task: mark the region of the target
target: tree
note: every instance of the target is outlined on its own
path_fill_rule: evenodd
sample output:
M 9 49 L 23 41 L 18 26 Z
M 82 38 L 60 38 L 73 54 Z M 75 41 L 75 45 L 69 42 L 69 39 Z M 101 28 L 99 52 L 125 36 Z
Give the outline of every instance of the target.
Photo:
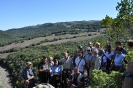
M 117 3 L 118 5 L 117 4 L 116 9 L 118 12 L 117 18 L 121 20 L 121 22 L 123 22 L 125 28 L 127 29 L 128 33 L 133 34 L 133 26 L 132 28 L 133 24 L 133 0 L 120 0 L 122 1 Z
M 107 27 L 106 33 L 108 38 L 106 39 L 112 41 L 112 40 L 116 41 L 121 40 L 126 41 L 128 37 L 132 34 L 133 34 L 133 0 L 120 0 L 122 1 L 117 3 L 118 5 L 116 7 L 116 11 L 117 9 L 118 13 L 116 17 L 115 19 L 114 17 L 114 19 L 106 15 L 105 19 L 103 19 L 101 23 L 102 25 Z

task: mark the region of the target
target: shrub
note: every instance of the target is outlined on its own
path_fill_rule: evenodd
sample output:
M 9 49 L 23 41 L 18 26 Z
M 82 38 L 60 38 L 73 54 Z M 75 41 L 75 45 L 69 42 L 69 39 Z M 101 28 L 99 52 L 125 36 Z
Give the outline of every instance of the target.
M 128 54 L 126 56 L 127 61 L 129 62 L 133 62 L 133 50 L 129 51 L 128 50 Z
M 102 70 L 93 70 L 92 77 L 91 85 L 90 88 L 121 88 L 123 81 L 124 80 L 123 73 L 121 73 L 113 71 L 109 74 L 106 73 L 101 71 Z

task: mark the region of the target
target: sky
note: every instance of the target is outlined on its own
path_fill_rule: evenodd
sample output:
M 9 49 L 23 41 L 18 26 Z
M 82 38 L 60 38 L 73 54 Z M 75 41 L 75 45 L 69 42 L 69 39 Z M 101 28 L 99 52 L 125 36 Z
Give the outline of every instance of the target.
M 102 20 L 107 15 L 111 16 L 111 17 L 115 18 L 117 14 L 117 12 L 115 8 L 117 6 L 117 2 L 120 2 L 120 0 L 0 0 L 0 30 L 6 30 L 14 28 L 19 28 L 27 26 L 31 26 L 39 24 L 50 23 L 61 22 L 78 21 L 87 20 L 85 21 L 92 20 Z

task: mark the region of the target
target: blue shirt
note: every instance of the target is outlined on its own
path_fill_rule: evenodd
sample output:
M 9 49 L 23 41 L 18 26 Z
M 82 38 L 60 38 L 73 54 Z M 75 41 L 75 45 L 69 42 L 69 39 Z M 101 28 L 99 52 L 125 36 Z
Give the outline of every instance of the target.
M 52 75 L 56 74 L 54 73 L 61 75 L 62 73 L 62 66 L 60 65 L 57 66 L 53 65 L 52 71 Z
M 124 54 L 121 53 L 120 55 L 116 54 L 114 61 L 115 66 L 122 66 L 122 63 L 125 57 Z
M 105 56 L 101 56 L 99 57 L 101 60 L 101 64 L 106 63 L 107 63 L 107 58 Z M 106 70 L 106 67 L 105 66 L 101 66 L 102 71 L 103 70 Z

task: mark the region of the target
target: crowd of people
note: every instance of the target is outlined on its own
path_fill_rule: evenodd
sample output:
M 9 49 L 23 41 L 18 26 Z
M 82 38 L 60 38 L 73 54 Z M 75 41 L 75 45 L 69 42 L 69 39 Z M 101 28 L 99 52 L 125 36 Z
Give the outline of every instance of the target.
M 61 88 L 85 88 L 85 86 L 89 86 L 85 83 L 85 78 L 88 78 L 87 84 L 88 83 L 91 81 L 92 75 L 92 71 L 95 70 L 102 70 L 103 72 L 110 73 L 110 71 L 114 70 L 115 71 L 123 72 L 126 70 L 123 65 L 123 63 L 127 64 L 128 63 L 125 57 L 125 53 L 126 55 L 127 53 L 126 49 L 122 46 L 121 42 L 118 41 L 115 43 L 116 47 L 113 51 L 110 44 L 106 44 L 104 48 L 102 48 L 99 42 L 96 42 L 94 46 L 93 46 L 92 42 L 88 42 L 87 50 L 83 51 L 83 47 L 81 45 L 77 47 L 78 49 L 78 50 L 74 52 L 73 56 L 71 56 L 66 52 L 63 53 L 64 57 L 62 59 L 58 57 L 49 57 L 43 56 L 41 61 L 38 66 L 38 75 L 40 83 L 48 83 L 52 85 L 56 88 L 58 88 L 58 86 L 61 86 Z M 26 68 L 24 69 L 23 70 L 21 75 L 26 87 L 28 88 L 32 88 L 34 85 L 34 71 L 32 68 L 32 64 L 31 62 L 27 62 L 26 64 Z M 127 45 L 129 50 L 133 47 L 133 42 L 128 41 Z

